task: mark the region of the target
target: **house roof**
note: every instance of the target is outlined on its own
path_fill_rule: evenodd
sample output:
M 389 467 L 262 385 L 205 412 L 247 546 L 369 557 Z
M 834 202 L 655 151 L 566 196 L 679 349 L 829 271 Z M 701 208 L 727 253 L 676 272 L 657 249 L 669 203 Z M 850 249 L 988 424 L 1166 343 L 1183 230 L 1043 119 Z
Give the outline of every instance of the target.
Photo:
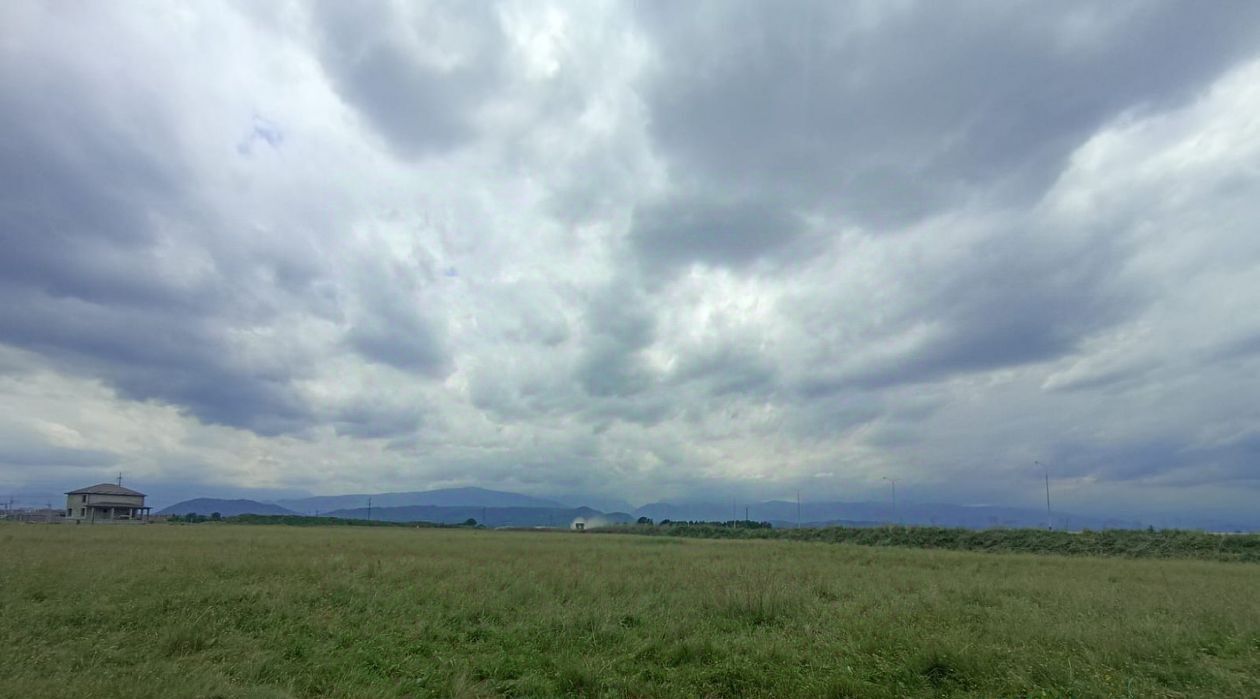
M 106 483 L 105 483 L 67 492 L 66 495 L 85 494 L 111 495 L 120 496 L 136 496 L 145 497 L 145 494 L 118 485 Z

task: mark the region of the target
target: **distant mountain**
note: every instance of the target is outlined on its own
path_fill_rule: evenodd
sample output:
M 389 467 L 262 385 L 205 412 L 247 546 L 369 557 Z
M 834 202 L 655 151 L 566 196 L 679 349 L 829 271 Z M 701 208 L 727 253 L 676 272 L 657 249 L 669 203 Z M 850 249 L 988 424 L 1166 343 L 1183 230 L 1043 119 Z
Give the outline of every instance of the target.
M 562 493 L 549 495 L 550 499 L 554 500 L 562 504 L 561 506 L 578 507 L 586 507 L 605 512 L 620 512 L 629 513 L 635 509 L 633 505 L 621 499 L 582 493 Z
M 197 498 L 172 505 L 157 512 L 158 515 L 186 515 L 191 513 L 207 515 L 217 512 L 226 517 L 248 514 L 267 515 L 292 515 L 297 513 L 274 504 L 264 503 L 244 499 L 232 500 L 208 498 Z
M 303 514 L 323 513 L 344 509 L 365 508 L 370 497 L 374 508 L 435 506 L 436 507 L 481 507 L 564 508 L 563 504 L 554 501 L 515 493 L 471 487 L 412 492 L 397 492 L 314 497 L 298 499 L 277 500 L 277 504 Z
M 1032 509 L 923 503 L 898 503 L 895 515 L 889 502 L 814 502 L 800 504 L 799 522 L 808 526 L 829 526 L 839 523 L 860 526 L 895 522 L 905 524 L 981 529 L 999 527 L 1046 527 L 1046 512 Z M 744 518 L 746 509 L 749 519 L 793 526 L 798 522 L 797 502 L 769 501 L 749 504 L 709 503 L 652 503 L 634 511 L 634 517 L 647 516 L 658 522 L 664 519 L 721 521 Z M 1083 516 L 1055 511 L 1053 524 L 1056 529 L 1073 529 L 1142 528 L 1143 523 L 1119 519 Z
M 635 518 L 624 512 L 605 513 L 587 507 L 573 508 L 554 507 L 550 508 L 530 507 L 471 507 L 408 506 L 404 507 L 373 507 L 370 514 L 366 507 L 327 512 L 327 516 L 348 519 L 368 519 L 399 522 L 427 522 L 449 524 L 459 524 L 471 518 L 488 527 L 549 527 L 566 528 L 578 517 L 588 520 L 596 519 L 615 524 L 623 524 L 633 522 Z

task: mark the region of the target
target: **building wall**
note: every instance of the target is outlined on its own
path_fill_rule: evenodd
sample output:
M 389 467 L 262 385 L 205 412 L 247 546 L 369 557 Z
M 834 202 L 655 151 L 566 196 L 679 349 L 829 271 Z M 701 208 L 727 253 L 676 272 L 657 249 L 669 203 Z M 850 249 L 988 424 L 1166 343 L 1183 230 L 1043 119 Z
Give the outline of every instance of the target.
M 144 497 L 140 496 L 106 495 L 94 494 L 76 494 L 67 496 L 66 511 L 69 513 L 67 519 L 76 520 L 86 520 L 91 519 L 91 512 L 86 508 L 94 504 L 109 503 L 115 507 L 130 507 L 139 508 L 144 507 Z

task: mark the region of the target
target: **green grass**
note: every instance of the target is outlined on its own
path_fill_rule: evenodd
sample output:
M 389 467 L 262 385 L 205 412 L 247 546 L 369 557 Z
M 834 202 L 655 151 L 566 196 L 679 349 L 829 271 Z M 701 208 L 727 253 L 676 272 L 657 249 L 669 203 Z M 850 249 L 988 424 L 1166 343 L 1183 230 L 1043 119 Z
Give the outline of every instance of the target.
M 751 697 L 1164 697 L 1260 697 L 1260 565 L 1234 563 L 987 554 L 763 540 L 721 540 L 440 529 L 217 525 L 140 527 L 0 526 L 0 695 L 58 697 L 472 697 L 476 696 Z
M 1260 562 L 1260 534 L 1226 535 L 1184 530 L 1119 530 L 1068 532 L 1024 528 L 973 530 L 953 528 L 917 526 L 795 528 L 778 529 L 741 527 L 730 526 L 674 524 L 655 526 L 631 525 L 592 530 L 596 533 L 612 533 L 718 539 L 773 539 L 883 546 L 1005 553 L 1033 553 L 1080 556 L 1140 558 L 1173 558 L 1249 562 Z

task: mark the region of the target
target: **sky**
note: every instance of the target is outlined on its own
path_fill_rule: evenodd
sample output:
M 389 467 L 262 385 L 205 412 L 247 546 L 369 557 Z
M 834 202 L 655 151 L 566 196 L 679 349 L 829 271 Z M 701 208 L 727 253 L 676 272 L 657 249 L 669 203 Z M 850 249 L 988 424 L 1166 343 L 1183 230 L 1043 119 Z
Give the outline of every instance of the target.
M 8 2 L 0 3 L 0 492 L 38 499 L 118 476 L 142 491 L 216 496 L 376 492 L 473 485 L 547 496 L 580 495 L 639 503 L 727 498 L 863 500 L 885 496 L 890 477 L 909 501 L 1037 506 L 1048 474 L 1057 503 L 1079 513 L 1254 512 L 1260 481 L 1260 2 L 1209 2 L 598 2 Z

